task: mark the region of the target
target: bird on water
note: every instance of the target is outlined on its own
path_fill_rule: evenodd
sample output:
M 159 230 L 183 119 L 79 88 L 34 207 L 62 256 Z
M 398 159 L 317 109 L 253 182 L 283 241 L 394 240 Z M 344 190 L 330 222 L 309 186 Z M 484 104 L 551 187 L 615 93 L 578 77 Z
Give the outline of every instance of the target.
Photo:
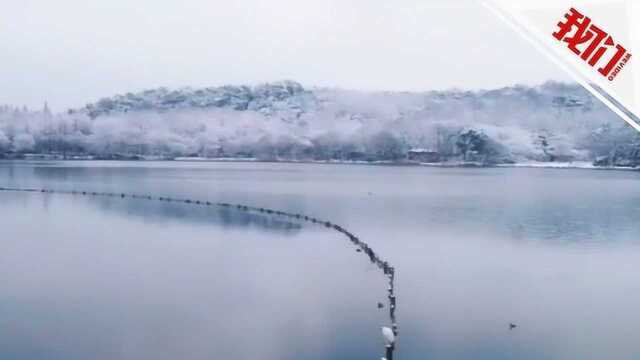
M 390 346 L 394 344 L 395 340 L 395 336 L 393 331 L 391 328 L 384 326 L 386 327 L 382 327 L 382 333 L 385 340 L 385 344 L 388 346 Z

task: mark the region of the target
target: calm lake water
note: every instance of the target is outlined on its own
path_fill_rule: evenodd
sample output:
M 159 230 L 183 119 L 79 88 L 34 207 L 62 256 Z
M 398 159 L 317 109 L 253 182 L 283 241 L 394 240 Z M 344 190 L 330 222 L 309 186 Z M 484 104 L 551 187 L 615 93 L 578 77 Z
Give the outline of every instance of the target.
M 548 169 L 446 169 L 442 168 L 256 163 L 95 162 L 0 162 L 0 186 L 53 188 L 63 190 L 111 191 L 232 202 L 302 213 L 333 221 L 358 235 L 395 267 L 400 335 L 395 359 L 640 359 L 640 280 L 640 172 Z M 108 360 L 172 359 L 379 359 L 384 349 L 379 327 L 388 323 L 386 309 L 378 310 L 375 304 L 386 299 L 386 278 L 340 234 L 322 227 L 237 211 L 130 199 L 73 197 L 67 195 L 0 192 L 0 359 L 77 359 Z M 511 321 L 519 326 L 512 331 L 507 327 Z

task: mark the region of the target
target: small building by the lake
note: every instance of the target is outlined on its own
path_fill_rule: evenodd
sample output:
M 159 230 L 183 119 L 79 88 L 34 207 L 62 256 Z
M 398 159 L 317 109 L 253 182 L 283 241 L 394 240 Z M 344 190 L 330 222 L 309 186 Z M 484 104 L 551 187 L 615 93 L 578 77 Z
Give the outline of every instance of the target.
M 438 152 L 433 150 L 420 148 L 413 148 L 408 151 L 408 160 L 423 163 L 436 163 L 441 161 L 441 157 Z

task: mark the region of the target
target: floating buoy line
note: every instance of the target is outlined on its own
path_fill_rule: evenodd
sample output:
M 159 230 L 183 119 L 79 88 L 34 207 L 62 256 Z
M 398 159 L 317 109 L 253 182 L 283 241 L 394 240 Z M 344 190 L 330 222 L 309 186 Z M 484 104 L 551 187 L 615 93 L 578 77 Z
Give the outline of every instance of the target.
M 239 204 L 188 199 L 173 198 L 166 196 L 157 196 L 110 192 L 78 191 L 73 190 L 69 191 L 46 189 L 0 187 L 0 191 L 7 192 L 18 192 L 85 196 L 138 199 L 142 200 L 178 203 L 211 207 L 229 208 L 241 211 L 285 217 L 299 221 L 307 222 L 335 230 L 348 238 L 351 243 L 355 245 L 358 252 L 367 256 L 371 263 L 381 270 L 388 280 L 387 299 L 391 327 L 383 327 L 383 335 L 385 339 L 385 356 L 386 360 L 392 360 L 396 339 L 398 335 L 398 327 L 396 321 L 396 299 L 394 290 L 395 268 L 376 254 L 370 246 L 352 233 L 340 226 L 329 221 L 317 219 L 317 218 L 297 213 L 292 213 L 261 207 L 256 207 Z M 382 308 L 380 302 L 378 308 Z

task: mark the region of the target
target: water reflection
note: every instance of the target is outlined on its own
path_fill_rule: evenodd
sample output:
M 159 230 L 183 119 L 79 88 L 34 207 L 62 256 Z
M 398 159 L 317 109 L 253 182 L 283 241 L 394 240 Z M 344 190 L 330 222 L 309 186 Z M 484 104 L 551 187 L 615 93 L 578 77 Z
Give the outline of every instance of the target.
M 77 200 L 97 207 L 100 211 L 117 213 L 122 216 L 135 217 L 148 222 L 156 222 L 168 220 L 190 223 L 197 223 L 215 226 L 242 228 L 256 228 L 262 231 L 271 231 L 284 235 L 299 232 L 303 225 L 280 218 L 241 211 L 231 208 L 207 207 L 196 206 L 173 202 L 144 201 L 143 199 L 122 198 L 118 197 L 88 196 Z M 24 195 L 7 193 L 3 198 L 5 204 L 24 201 Z M 53 197 L 68 196 L 64 194 L 56 194 L 47 193 L 38 195 L 43 197 L 43 204 L 46 208 Z
M 0 183 L 48 188 L 147 193 L 252 204 L 331 219 L 356 233 L 399 268 L 398 296 L 402 300 L 398 316 L 403 331 L 395 359 L 634 359 L 640 348 L 632 335 L 640 332 L 640 315 L 634 310 L 640 300 L 640 172 L 547 170 L 546 169 L 425 169 L 426 168 L 310 165 L 309 164 L 48 163 L 45 165 L 17 164 L 0 168 Z M 106 287 L 139 306 L 122 305 L 123 319 L 115 322 L 118 299 L 104 294 L 100 302 L 59 297 L 56 303 L 73 313 L 73 304 L 91 304 L 109 315 L 103 320 L 88 320 L 101 334 L 88 336 L 109 348 L 122 348 L 129 341 L 128 350 L 111 358 L 129 358 L 133 347 L 145 348 L 135 354 L 163 357 L 161 351 L 188 359 L 220 353 L 232 358 L 305 359 L 380 358 L 380 326 L 387 323 L 386 310 L 374 310 L 387 295 L 380 289 L 380 277 L 374 268 L 346 242 L 328 235 L 324 227 L 304 226 L 286 231 L 187 223 L 169 216 L 150 221 L 137 215 L 128 223 L 125 210 L 103 210 L 95 204 L 49 199 L 49 214 L 29 210 L 32 219 L 22 219 L 18 210 L 22 206 L 18 201 L 3 210 L 0 203 L 0 224 L 4 228 L 29 228 L 21 232 L 13 232 L 0 254 L 0 297 L 16 303 L 34 303 L 44 291 L 25 296 L 26 283 L 45 284 L 49 293 L 74 293 L 84 286 L 88 293 L 107 293 L 101 289 L 106 278 Z M 113 254 L 114 247 L 128 249 L 110 261 L 113 268 L 128 268 L 126 274 L 139 274 L 136 282 L 125 274 L 124 270 L 107 271 L 94 264 L 75 263 L 69 270 L 45 271 L 68 256 L 53 257 L 57 249 L 42 248 L 47 242 L 24 241 L 29 238 L 38 238 L 35 216 L 40 227 L 49 231 L 39 237 L 75 228 L 69 222 L 79 213 L 98 228 L 75 230 L 86 236 L 64 248 L 93 246 L 92 251 L 71 257 L 95 261 L 99 253 Z M 60 277 L 42 278 L 43 271 L 26 268 L 26 258 L 45 265 L 44 273 Z M 71 281 L 79 269 L 93 273 L 93 282 Z M 210 329 L 220 325 L 221 317 L 233 324 L 231 334 Z M 215 291 L 230 291 L 230 301 L 223 302 Z M 12 346 L 36 330 L 23 331 Z M 29 250 L 38 249 L 45 252 L 34 259 Z M 66 225 L 63 227 L 48 222 L 51 217 Z M 156 329 L 171 329 L 171 335 L 162 335 Z M 105 328 L 117 334 L 130 330 L 116 339 Z M 224 284 L 217 276 L 234 279 Z M 520 325 L 509 331 L 510 321 Z M 106 233 L 117 239 L 100 239 Z M 65 239 L 48 239 L 60 245 Z M 287 310 L 274 317 L 270 312 Z
M 86 191 L 79 190 L 63 191 L 49 189 L 27 188 L 12 188 L 0 187 L 0 192 L 12 192 L 25 194 L 58 195 L 78 196 L 92 198 L 107 198 L 143 202 L 163 202 L 169 204 L 176 203 L 188 206 L 202 206 L 207 208 L 218 207 L 228 212 L 241 212 L 250 216 L 253 211 L 273 217 L 285 217 L 315 224 L 320 224 L 345 236 L 356 246 L 357 252 L 361 252 L 368 257 L 371 263 L 380 269 L 388 279 L 387 297 L 388 299 L 390 326 L 382 326 L 382 333 L 385 339 L 385 360 L 393 360 L 398 332 L 398 328 L 395 314 L 397 305 L 395 293 L 395 268 L 381 258 L 369 245 L 347 230 L 339 225 L 302 214 L 270 209 L 261 207 L 258 208 L 240 204 L 232 204 L 220 202 L 212 202 L 207 200 L 187 199 L 176 199 L 171 197 L 122 193 Z M 382 309 L 384 305 L 378 301 L 378 309 Z M 287 227 L 291 227 L 296 225 L 287 222 Z M 228 219 L 228 215 L 223 218 Z M 247 222 L 242 222 L 247 226 Z
M 176 204 L 167 204 L 188 216 L 200 212 L 203 220 L 184 224 L 174 210 L 160 211 L 149 219 L 128 214 L 146 210 L 135 205 L 111 208 L 119 199 L 110 199 L 109 207 L 82 198 L 36 193 L 3 197 L 0 207 L 0 227 L 6 229 L 0 261 L 0 284 L 4 290 L 0 295 L 0 351 L 7 359 L 209 359 L 213 357 L 244 359 L 261 358 L 267 359 L 328 358 L 346 359 L 377 356 L 380 352 L 379 325 L 384 322 L 384 313 L 376 313 L 375 301 L 385 297 L 379 278 L 364 270 L 369 269 L 355 251 L 345 251 L 343 242 L 320 226 L 312 230 L 272 228 L 268 232 L 251 220 L 232 221 L 232 226 L 212 226 L 205 221 L 212 212 Z

